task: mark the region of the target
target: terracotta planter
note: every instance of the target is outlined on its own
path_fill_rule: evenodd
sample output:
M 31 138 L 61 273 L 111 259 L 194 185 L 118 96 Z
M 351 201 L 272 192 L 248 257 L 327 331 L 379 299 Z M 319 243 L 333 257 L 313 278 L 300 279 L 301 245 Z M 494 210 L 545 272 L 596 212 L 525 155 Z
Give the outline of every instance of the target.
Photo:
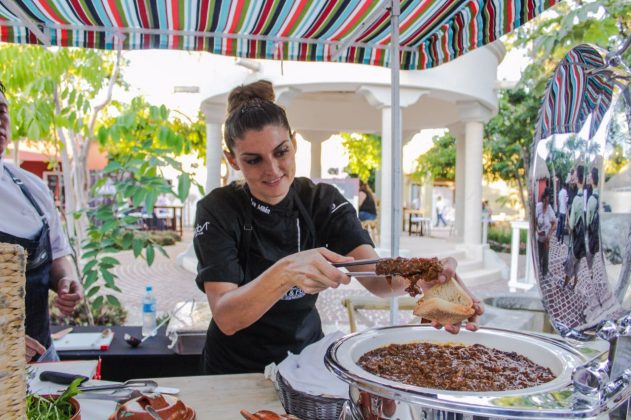
M 81 420 L 80 405 L 78 401 L 74 398 L 69 398 L 69 402 L 72 406 L 74 409 L 74 413 L 70 420 Z M 41 398 L 49 399 L 50 400 L 54 400 L 60 397 L 60 395 L 54 394 L 48 394 L 39 396 Z

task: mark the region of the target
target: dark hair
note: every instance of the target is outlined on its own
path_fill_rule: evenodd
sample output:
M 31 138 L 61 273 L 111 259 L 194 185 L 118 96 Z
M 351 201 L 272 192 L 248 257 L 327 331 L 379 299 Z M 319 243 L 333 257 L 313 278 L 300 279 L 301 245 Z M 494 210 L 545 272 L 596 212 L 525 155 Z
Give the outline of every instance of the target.
M 242 138 L 247 131 L 252 130 L 259 131 L 268 125 L 275 125 L 280 126 L 288 130 L 291 136 L 293 135 L 284 109 L 278 105 L 274 103 L 275 97 L 274 91 L 271 82 L 265 80 L 261 80 L 250 84 L 239 86 L 231 91 L 228 98 L 228 115 L 225 122 L 224 133 L 224 138 L 226 145 L 232 154 L 236 139 Z
M 6 87 L 5 86 L 2 82 L 1 80 L 0 83 L 0 93 L 2 93 L 4 95 L 6 91 Z
M 592 182 L 594 185 L 598 185 L 599 180 L 598 169 L 599 168 L 593 167 L 592 166 L 591 171 Z
M 541 197 L 542 202 L 546 197 L 549 201 L 552 200 L 553 193 L 551 189 L 549 187 L 545 187 L 545 188 Z
M 584 166 L 582 165 L 578 165 L 576 168 L 577 179 L 579 184 L 583 184 L 584 182 Z

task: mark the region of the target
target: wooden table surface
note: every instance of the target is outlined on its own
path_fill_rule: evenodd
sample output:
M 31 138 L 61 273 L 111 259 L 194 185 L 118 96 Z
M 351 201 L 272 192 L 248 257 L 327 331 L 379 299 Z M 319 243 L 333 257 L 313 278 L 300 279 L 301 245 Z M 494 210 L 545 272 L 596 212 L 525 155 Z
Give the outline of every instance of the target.
M 239 410 L 244 409 L 252 413 L 262 409 L 271 410 L 281 414 L 285 412 L 278 398 L 272 382 L 264 378 L 263 374 L 237 374 L 233 375 L 199 376 L 161 378 L 155 378 L 160 386 L 180 388 L 179 398 L 187 405 L 196 410 L 197 420 L 212 419 L 243 419 Z

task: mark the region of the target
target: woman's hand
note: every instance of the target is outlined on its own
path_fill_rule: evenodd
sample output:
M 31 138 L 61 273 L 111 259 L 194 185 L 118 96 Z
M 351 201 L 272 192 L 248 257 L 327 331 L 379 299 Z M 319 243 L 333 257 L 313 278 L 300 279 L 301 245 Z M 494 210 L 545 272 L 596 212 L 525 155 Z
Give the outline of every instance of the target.
M 472 293 L 464 284 L 461 279 L 459 275 L 454 274 L 454 278 L 465 291 L 473 300 L 473 307 L 475 311 L 474 313 L 467 321 L 465 328 L 470 331 L 477 331 L 479 327 L 479 318 L 484 312 L 484 306 L 482 302 L 476 297 Z M 446 331 L 450 333 L 455 334 L 459 333 L 461 325 L 460 324 L 456 325 L 452 324 L 443 325 L 436 322 L 432 320 L 432 327 L 439 329 L 444 327 Z
M 447 257 L 440 261 L 443 267 L 443 271 L 434 279 L 422 279 L 422 283 L 420 285 L 422 289 L 427 289 L 439 284 L 444 284 L 450 279 L 456 276 L 456 272 L 457 262 L 454 257 Z M 408 282 L 405 278 L 404 281 Z M 407 287 L 407 284 L 404 286 Z
M 341 284 L 348 284 L 350 281 L 350 277 L 340 270 L 334 267 L 331 263 L 344 262 L 349 262 L 354 260 L 353 258 L 340 255 L 325 248 L 316 248 L 287 256 L 279 261 L 283 268 L 283 275 L 284 279 L 294 286 L 300 287 L 305 293 L 312 294 L 318 293 L 328 288 L 336 288 Z

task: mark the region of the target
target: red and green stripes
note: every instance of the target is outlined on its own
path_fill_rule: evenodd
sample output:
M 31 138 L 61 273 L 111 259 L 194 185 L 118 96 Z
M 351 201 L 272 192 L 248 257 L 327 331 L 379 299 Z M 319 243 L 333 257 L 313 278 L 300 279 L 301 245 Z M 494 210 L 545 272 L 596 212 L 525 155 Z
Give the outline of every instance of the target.
M 590 70 L 604 66 L 603 54 L 589 45 L 579 45 L 570 51 L 557 67 L 554 76 L 548 83 L 541 110 L 536 127 L 536 140 L 546 138 L 554 134 L 571 133 L 577 133 L 581 132 L 585 123 L 589 120 L 590 126 L 587 135 L 592 138 L 600 126 L 606 112 L 609 108 L 613 95 L 613 83 L 604 73 L 595 73 Z
M 119 32 L 123 34 L 123 47 L 127 49 L 147 49 L 151 48 L 197 50 L 242 57 L 310 61 L 328 61 L 337 50 L 338 44 L 350 40 L 350 45 L 340 57 L 340 61 L 386 66 L 390 63 L 389 43 L 391 39 L 389 11 L 385 10 L 360 32 L 355 31 L 373 12 L 378 3 L 374 0 L 86 0 L 14 0 L 17 5 L 50 36 L 53 45 L 108 49 L 114 49 L 118 40 L 112 34 Z M 521 25 L 554 4 L 558 0 L 402 0 L 400 21 L 401 69 L 423 69 L 435 67 L 496 39 Z M 0 4 L 0 42 L 35 43 L 40 42 L 17 17 Z

